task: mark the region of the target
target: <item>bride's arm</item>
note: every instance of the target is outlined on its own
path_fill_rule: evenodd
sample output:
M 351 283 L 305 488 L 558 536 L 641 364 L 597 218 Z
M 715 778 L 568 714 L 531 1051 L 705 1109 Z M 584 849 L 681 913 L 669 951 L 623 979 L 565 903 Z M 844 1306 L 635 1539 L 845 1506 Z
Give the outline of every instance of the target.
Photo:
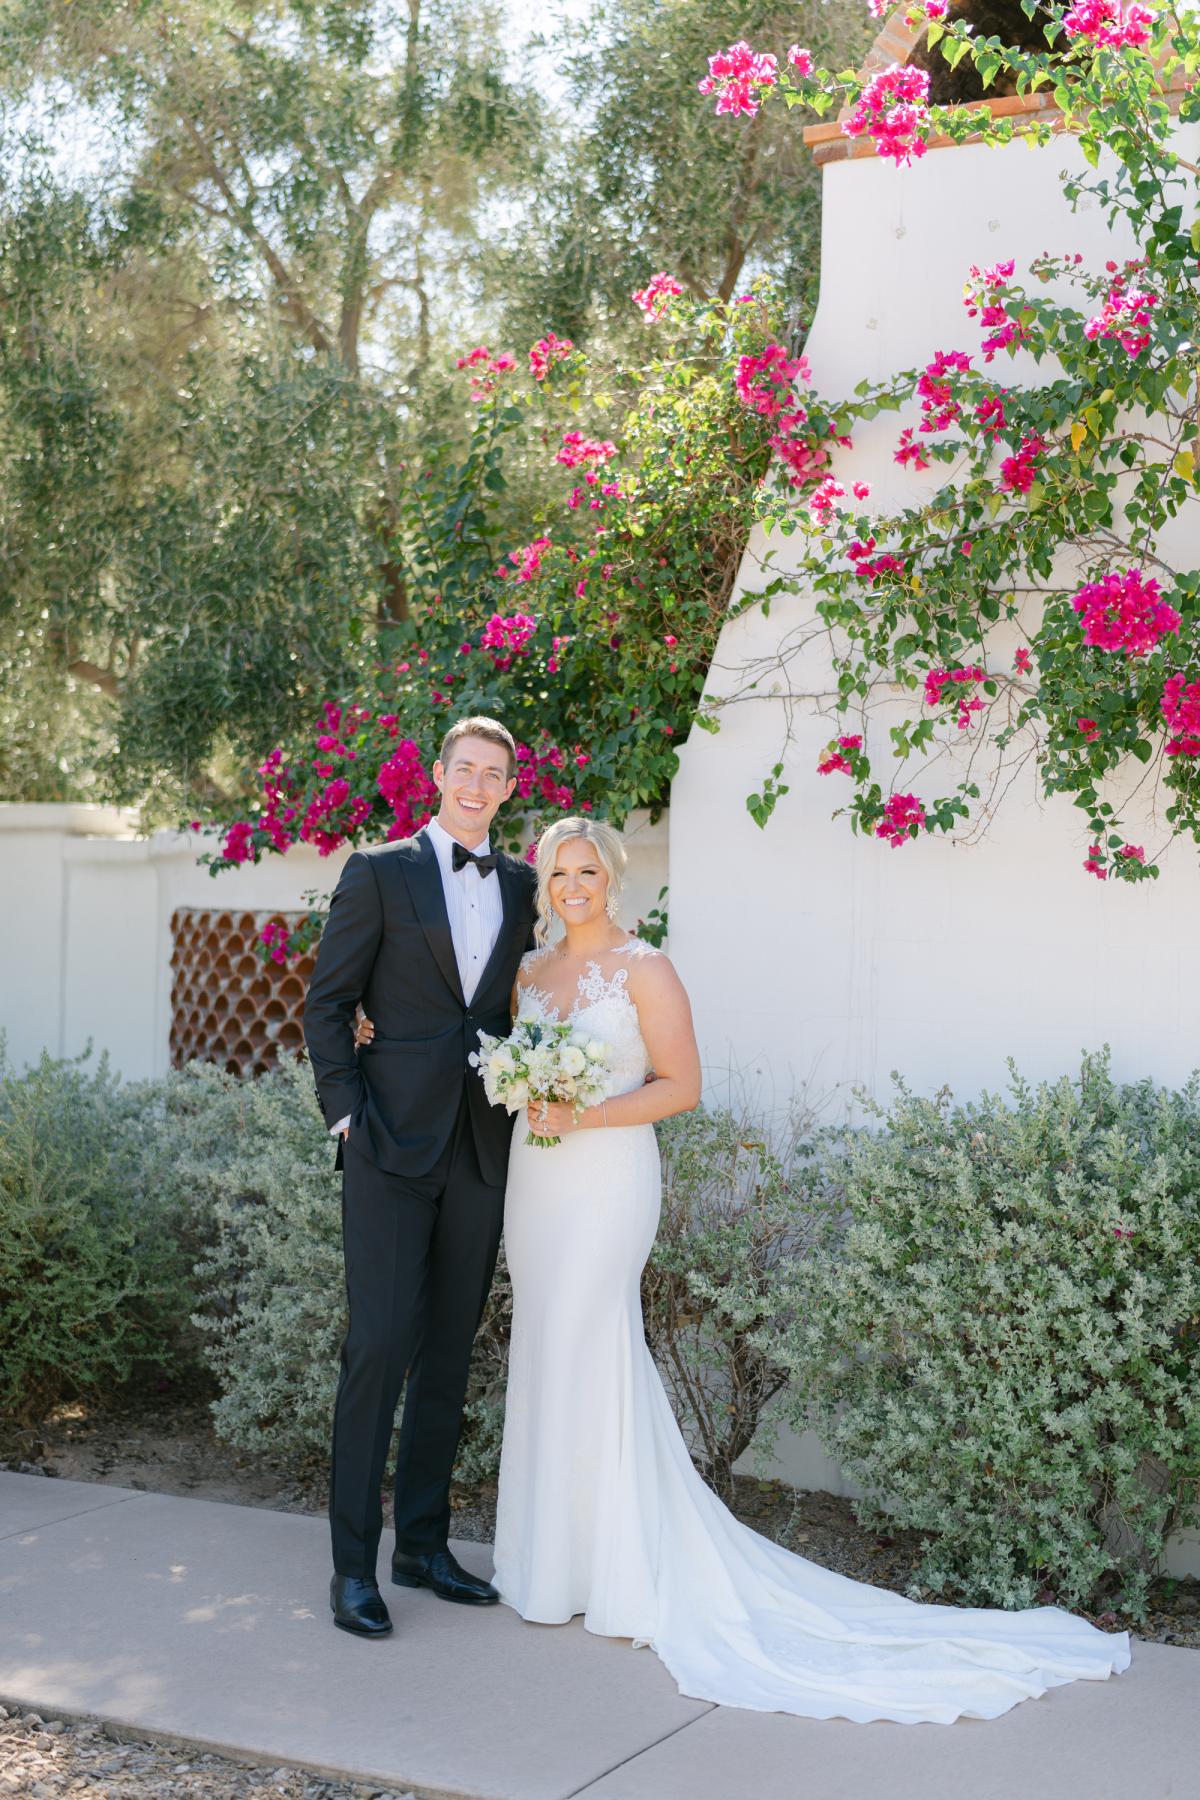
M 700 1061 L 687 993 L 670 960 L 663 954 L 639 958 L 629 972 L 629 994 L 637 1008 L 640 1028 L 656 1078 L 640 1088 L 611 1098 L 602 1106 L 586 1108 L 578 1120 L 579 1128 L 589 1129 L 650 1123 L 697 1107 L 702 1089 Z

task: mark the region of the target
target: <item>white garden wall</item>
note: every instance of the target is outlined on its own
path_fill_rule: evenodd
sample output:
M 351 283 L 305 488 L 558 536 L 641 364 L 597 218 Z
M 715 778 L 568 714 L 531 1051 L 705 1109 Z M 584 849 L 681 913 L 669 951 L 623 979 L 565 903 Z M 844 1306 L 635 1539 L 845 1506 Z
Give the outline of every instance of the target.
M 746 1103 L 779 1114 L 804 1097 L 830 1119 L 852 1115 L 854 1085 L 886 1101 L 893 1069 L 927 1095 L 946 1084 L 961 1098 L 1005 1087 L 1007 1055 L 1033 1079 L 1077 1072 L 1080 1051 L 1110 1044 L 1115 1076 L 1181 1084 L 1200 1063 L 1200 877 L 1195 846 L 1183 841 L 1166 854 L 1158 883 L 1101 883 L 1084 873 L 1085 819 L 1068 801 L 1039 802 L 1028 769 L 977 843 L 921 839 L 894 850 L 832 819 L 839 777 L 815 775 L 819 750 L 834 734 L 829 649 L 819 640 L 782 668 L 789 643 L 816 620 L 811 597 L 801 592 L 727 623 L 707 688 L 716 697 L 743 692 L 748 664 L 758 659 L 759 688 L 725 709 L 718 736 L 694 730 L 683 749 L 670 812 L 672 955 L 692 995 L 710 1102 Z M 1113 240 L 1093 203 L 1073 214 L 1062 194 L 1060 170 L 1084 167 L 1075 142 L 1060 137 L 1044 148 L 964 146 L 936 150 L 902 171 L 868 156 L 825 166 L 821 292 L 806 351 L 822 399 L 850 397 L 857 383 L 925 364 L 937 349 L 977 351 L 980 333 L 961 305 L 967 269 L 1015 256 L 1018 276 L 1037 253 L 1080 250 L 1093 269 L 1135 247 Z M 854 450 L 835 452 L 834 473 L 845 484 L 866 479 L 881 513 L 943 478 L 941 465 L 919 476 L 894 464 L 892 450 L 910 416 L 887 413 L 855 432 Z M 791 789 L 761 831 L 744 805 L 781 754 L 785 732 L 781 692 L 801 694 L 783 777 Z M 776 1467 L 802 1485 L 845 1490 L 810 1434 L 784 1443 Z M 790 540 L 758 533 L 745 556 L 737 593 L 757 591 L 789 563 Z M 835 729 L 861 731 L 886 786 L 890 766 L 887 706 Z M 900 791 L 947 792 L 958 778 L 943 764 L 933 774 L 916 757 L 895 777 Z M 1200 505 L 1192 505 L 1168 547 L 1191 563 L 1200 555 Z M 1143 805 L 1129 814 L 1129 840 L 1157 849 L 1168 834 Z M 1171 1545 L 1172 1569 L 1200 1571 L 1200 1540 Z M 1002 357 L 992 371 L 1012 387 L 1029 375 Z M 1180 149 L 1195 161 L 1200 133 L 1190 126 Z M 1014 634 L 995 665 L 1006 672 L 1021 636 Z
M 167 1067 L 171 1009 L 171 915 L 177 907 L 252 910 L 298 910 L 305 890 L 332 890 L 347 852 L 323 859 L 306 845 L 214 878 L 195 861 L 200 850 L 214 846 L 197 835 L 164 831 L 138 838 L 135 814 L 98 806 L 0 805 L 0 1021 L 10 1061 L 20 1068 L 48 1050 L 55 1056 L 78 1056 L 90 1040 L 96 1052 L 107 1049 L 115 1068 L 130 1080 L 163 1073 Z M 631 923 L 649 914 L 666 882 L 667 826 L 640 813 L 629 824 L 630 869 L 622 915 Z
M 1081 870 L 1088 840 L 1082 815 L 1067 800 L 1037 801 L 1030 770 L 1007 795 L 987 833 L 973 846 L 930 837 L 893 850 L 831 819 L 839 777 L 816 776 L 817 753 L 836 727 L 816 710 L 831 686 L 829 654 L 817 643 L 786 672 L 803 699 L 784 761 L 789 791 L 764 831 L 752 823 L 744 801 L 779 757 L 784 734 L 780 672 L 766 672 L 757 691 L 724 711 L 719 736 L 695 730 L 684 747 L 671 802 L 672 952 L 693 991 L 711 1099 L 744 1082 L 763 1102 L 782 1107 L 802 1088 L 843 1101 L 853 1083 L 886 1097 L 892 1068 L 927 1092 L 946 1082 L 963 1095 L 1004 1084 L 1006 1054 L 1035 1078 L 1073 1069 L 1081 1048 L 1111 1043 L 1116 1073 L 1180 1083 L 1200 1061 L 1200 870 L 1194 845 L 1175 845 L 1156 884 L 1099 883 Z M 822 397 L 850 396 L 857 382 L 925 363 L 936 349 L 977 348 L 979 334 L 960 303 L 967 265 L 1016 256 L 1018 270 L 1041 250 L 1080 249 L 1093 267 L 1131 247 L 1113 244 L 1096 209 L 1070 214 L 1058 171 L 1081 160 L 1074 142 L 1060 139 L 1043 148 L 965 146 L 936 151 L 901 171 L 870 158 L 826 167 L 821 298 L 806 349 Z M 777 660 L 790 636 L 816 619 L 804 592 L 729 622 L 719 642 L 708 693 L 735 693 L 751 659 Z M 904 416 L 887 413 L 856 432 L 854 450 L 834 453 L 838 479 L 866 479 L 880 512 L 939 478 L 901 470 L 891 456 Z M 757 533 L 747 551 L 737 592 L 754 591 L 788 563 L 792 540 Z M 956 777 L 913 758 L 896 778 L 901 789 L 947 791 Z M 887 783 L 886 713 L 866 720 L 866 746 Z M 1180 553 L 1200 554 L 1200 502 L 1176 522 Z M 1158 847 L 1168 832 L 1133 812 L 1129 838 Z M 993 365 L 1002 382 L 1019 383 L 1021 360 Z M 1018 634 L 996 661 L 1007 672 Z

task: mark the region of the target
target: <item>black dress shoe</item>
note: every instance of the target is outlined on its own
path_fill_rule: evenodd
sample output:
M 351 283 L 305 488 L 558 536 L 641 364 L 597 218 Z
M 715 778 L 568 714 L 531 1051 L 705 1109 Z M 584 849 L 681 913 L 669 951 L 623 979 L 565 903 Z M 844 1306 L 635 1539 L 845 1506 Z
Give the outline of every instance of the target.
M 392 1622 L 375 1580 L 335 1574 L 331 1579 L 330 1600 L 335 1625 L 346 1631 L 367 1637 L 380 1637 L 391 1632 Z
M 412 1555 L 396 1550 L 392 1563 L 392 1580 L 394 1584 L 409 1587 L 428 1587 L 442 1598 L 459 1603 L 474 1605 L 490 1605 L 499 1602 L 498 1591 L 488 1583 L 464 1570 L 451 1553 L 446 1549 L 428 1553 Z

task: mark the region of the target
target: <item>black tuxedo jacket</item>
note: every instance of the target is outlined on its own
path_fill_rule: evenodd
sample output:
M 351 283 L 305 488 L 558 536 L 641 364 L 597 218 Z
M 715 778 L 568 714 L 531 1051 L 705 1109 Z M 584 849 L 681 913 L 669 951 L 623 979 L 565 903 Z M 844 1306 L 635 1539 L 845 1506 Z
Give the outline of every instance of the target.
M 488 1103 L 478 1071 L 467 1064 L 481 1030 L 502 1037 L 510 1031 L 510 998 L 521 956 L 533 943 L 536 879 L 529 865 L 502 853 L 493 878 L 500 882 L 504 916 L 496 943 L 468 1008 L 462 992 L 437 856 L 423 830 L 411 838 L 355 852 L 346 863 L 333 896 L 305 1006 L 304 1033 L 319 1098 L 329 1128 L 349 1114 L 351 1138 L 359 1152 L 382 1169 L 401 1175 L 423 1175 L 433 1167 L 454 1130 L 465 1085 L 477 1155 L 485 1180 L 504 1183 L 512 1125 L 508 1113 Z M 353 1043 L 355 1009 L 359 1000 L 376 1028 L 373 1043 L 357 1053 Z

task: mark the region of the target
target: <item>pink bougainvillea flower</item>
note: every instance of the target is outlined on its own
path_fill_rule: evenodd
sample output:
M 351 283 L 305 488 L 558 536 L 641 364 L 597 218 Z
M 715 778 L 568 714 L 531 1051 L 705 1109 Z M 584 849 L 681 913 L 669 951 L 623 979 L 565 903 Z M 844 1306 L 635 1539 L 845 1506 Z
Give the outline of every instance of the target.
M 1014 658 L 1014 665 L 1017 672 L 1023 674 L 1031 673 L 1032 667 L 1031 653 L 1027 648 L 1021 647 L 1016 650 Z
M 709 74 L 698 83 L 698 90 L 702 95 L 716 95 L 715 111 L 719 114 L 741 114 L 754 115 L 760 108 L 763 96 L 777 82 L 777 61 L 771 53 L 755 53 L 746 41 L 739 41 L 708 59 Z
M 529 352 L 529 364 L 531 372 L 537 381 L 543 381 L 553 366 L 570 356 L 574 349 L 573 340 L 559 339 L 552 330 L 533 345 Z
M 1104 867 L 1102 859 L 1103 854 L 1101 845 L 1097 842 L 1090 846 L 1088 856 L 1083 865 L 1084 869 L 1094 875 L 1101 880 L 1107 879 L 1107 871 Z
M 873 139 L 879 156 L 900 166 L 924 155 L 930 116 L 928 106 L 929 74 L 916 66 L 894 64 L 869 79 L 850 116 L 841 126 L 845 134 L 855 138 L 866 135 Z
M 228 860 L 236 864 L 240 864 L 252 859 L 254 855 L 253 840 L 253 826 L 247 821 L 238 821 L 229 828 L 222 843 L 222 855 Z
M 998 351 L 1014 343 L 1019 344 L 1028 338 L 1028 328 L 1017 319 L 1011 317 L 1004 302 L 991 291 L 1008 285 L 1014 272 L 1015 262 L 1011 258 L 982 269 L 976 265 L 970 266 L 964 290 L 964 304 L 970 318 L 979 317 L 981 326 L 989 335 L 984 338 L 981 348 L 985 361 L 990 362 Z
M 940 431 L 948 428 L 961 414 L 961 406 L 954 396 L 952 382 L 946 378 L 955 373 L 966 373 L 970 371 L 971 357 L 964 353 L 938 351 L 919 377 L 916 392 L 921 402 L 922 420 L 920 426 L 922 432 Z
M 847 555 L 856 575 L 872 584 L 881 575 L 889 573 L 904 575 L 904 563 L 890 552 L 883 552 L 874 557 L 876 541 L 873 535 L 864 540 L 854 539 L 848 547 Z
M 1097 581 L 1085 584 L 1071 602 L 1079 616 L 1085 644 L 1107 650 L 1121 650 L 1129 657 L 1145 655 L 1167 634 L 1179 632 L 1181 615 L 1161 599 L 1159 583 L 1152 577 L 1143 577 L 1139 571 L 1131 570 L 1123 574 L 1114 572 Z
M 1119 0 L 1077 0 L 1063 18 L 1063 30 L 1068 37 L 1111 48 L 1142 47 L 1148 41 L 1154 18 L 1152 11 L 1134 0 L 1123 8 Z
M 821 478 L 828 465 L 828 454 L 821 445 L 799 435 L 788 435 L 786 431 L 777 431 L 769 440 L 770 446 L 782 460 L 789 471 L 788 480 L 794 487 L 802 487 Z M 799 428 L 794 425 L 788 429 L 795 431 Z
M 540 570 L 542 558 L 551 547 L 551 540 L 546 537 L 539 537 L 527 545 L 510 552 L 508 560 L 516 567 L 516 580 L 527 581 L 534 579 Z
M 522 613 L 503 615 L 496 613 L 489 619 L 479 638 L 479 649 L 488 651 L 496 668 L 504 671 L 511 667 L 515 659 L 529 655 L 528 644 L 536 630 L 537 620 Z
M 911 465 L 918 470 L 929 468 L 930 464 L 921 446 L 914 441 L 913 427 L 906 427 L 901 433 L 893 459 L 902 466 Z
M 974 685 L 984 679 L 984 670 L 976 665 L 945 670 L 931 670 L 926 673 L 924 685 L 924 700 L 926 705 L 939 705 L 944 697 L 944 689 L 948 686 Z M 964 697 L 960 694 L 953 697 L 957 706 L 956 726 L 962 731 L 970 728 L 973 713 L 983 710 L 985 703 L 983 699 L 977 696 Z
M 682 284 L 667 272 L 660 272 L 652 276 L 645 289 L 633 291 L 631 298 L 649 320 L 658 321 L 664 316 L 673 298 L 683 292 Z
M 875 828 L 875 835 L 890 842 L 893 848 L 899 847 L 924 824 L 925 814 L 923 806 L 916 796 L 911 794 L 892 794 L 884 806 L 883 816 Z
M 586 467 L 591 474 L 597 465 L 602 465 L 616 455 L 616 445 L 613 441 L 590 438 L 580 431 L 572 430 L 563 433 L 562 444 L 555 457 L 555 461 L 569 468 Z
M 1037 460 L 1048 447 L 1046 440 L 1036 433 L 1023 437 L 1017 453 L 1001 461 L 999 488 L 1002 492 L 1028 494 L 1035 481 Z
M 982 432 L 995 438 L 1006 428 L 1006 416 L 1003 402 L 1008 390 L 1002 389 L 986 396 L 977 403 L 974 410 L 976 419 Z
M 835 508 L 837 499 L 844 497 L 846 490 L 831 477 L 826 477 L 817 487 L 809 497 L 808 506 L 814 518 L 819 525 L 825 525 Z
M 1087 717 L 1077 717 L 1076 722 L 1076 728 L 1089 741 L 1097 735 L 1099 728 L 1096 721 Z
M 377 779 L 378 790 L 393 811 L 393 821 L 387 835 L 389 840 L 410 836 L 433 815 L 439 803 L 438 790 L 432 777 L 423 764 L 419 748 L 412 739 L 404 739 L 399 741 L 386 761 L 381 765 Z
M 797 488 L 822 479 L 829 456 L 817 439 L 805 408 L 797 403 L 793 389 L 796 380 L 811 381 L 811 368 L 804 354 L 792 359 L 781 344 L 769 343 L 760 354 L 740 356 L 735 373 L 735 388 L 743 404 L 775 425 L 768 442 L 787 468 L 789 482 Z
M 862 481 L 857 481 L 852 484 L 852 494 L 856 499 L 863 500 L 869 498 L 871 491 L 870 484 Z
M 521 742 L 517 743 L 517 792 L 521 798 L 536 797 L 541 804 L 565 810 L 572 806 L 574 799 L 572 789 L 561 780 L 560 775 L 566 760 L 564 751 L 548 739 L 543 739 L 540 748 L 536 750 Z
M 1185 677 L 1177 672 L 1165 682 L 1160 703 L 1162 712 L 1172 736 L 1165 747 L 1167 756 L 1200 756 L 1200 682 L 1185 683 Z
M 1118 852 L 1121 857 L 1145 865 L 1145 853 L 1143 847 L 1125 843 Z
M 791 45 L 787 53 L 787 62 L 797 73 L 802 79 L 811 76 L 814 70 L 814 60 L 810 51 L 797 43 Z
M 770 342 L 759 355 L 742 355 L 738 361 L 735 373 L 735 388 L 742 402 L 760 415 L 770 418 L 781 416 L 789 405 L 794 405 L 792 391 L 796 379 L 811 380 L 811 373 L 806 357 L 790 358 L 783 346 Z
M 834 772 L 853 772 L 852 764 L 842 752 L 861 750 L 863 740 L 861 734 L 840 735 L 836 741 L 836 747 L 832 744 L 826 747 L 824 758 L 817 764 L 817 772 L 822 775 Z
M 510 353 L 502 353 L 496 357 L 492 356 L 486 345 L 481 345 L 455 360 L 458 369 L 471 369 L 471 399 L 477 403 L 481 403 L 490 397 L 498 386 L 497 377 L 515 368 L 515 357 Z
M 1150 339 L 1150 314 L 1157 304 L 1157 297 L 1148 291 L 1127 286 L 1127 275 L 1117 271 L 1113 276 L 1108 294 L 1101 312 L 1088 320 L 1084 327 L 1084 335 L 1090 340 L 1109 338 L 1117 340 L 1132 359 L 1148 346 Z M 1143 266 L 1135 262 L 1130 267 Z

